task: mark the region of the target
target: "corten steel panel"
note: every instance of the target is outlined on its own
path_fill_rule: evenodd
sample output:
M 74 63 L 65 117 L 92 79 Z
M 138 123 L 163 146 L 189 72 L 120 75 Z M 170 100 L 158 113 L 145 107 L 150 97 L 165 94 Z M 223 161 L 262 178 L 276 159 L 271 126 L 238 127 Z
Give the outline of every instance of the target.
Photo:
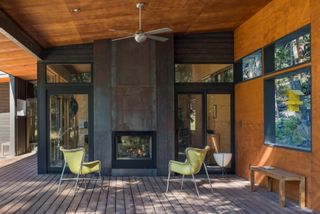
M 130 86 L 126 87 L 113 87 L 113 97 L 112 101 L 113 107 L 113 130 L 117 131 L 152 130 L 156 130 L 156 110 L 156 104 L 155 87 L 143 87 L 135 86 L 137 87 Z
M 312 153 L 298 151 L 282 148 L 271 147 L 264 145 L 264 94 L 263 77 L 242 83 L 237 84 L 235 89 L 236 127 L 237 169 L 237 174 L 244 177 L 248 178 L 248 164 L 261 165 L 271 165 L 306 176 L 307 180 L 307 187 L 306 192 L 307 206 L 318 211 L 320 210 L 320 205 L 318 202 L 320 198 L 319 188 L 320 164 L 319 154 L 320 150 L 320 97 L 319 99 L 320 84 L 318 84 L 320 72 L 320 45 L 319 38 L 320 34 L 318 30 L 320 26 L 319 16 L 320 2 L 316 0 L 299 0 L 295 1 L 273 1 L 241 26 L 235 32 L 235 59 L 238 59 L 245 55 L 274 41 L 310 23 L 311 23 L 312 61 L 312 147 Z M 298 185 L 295 183 L 291 183 L 286 186 L 288 196 L 296 200 L 298 197 Z M 261 176 L 257 176 L 257 182 L 261 185 L 264 181 Z M 302 67 L 298 65 L 297 69 Z M 277 185 L 274 190 L 277 191 Z
M 113 87 L 130 86 L 155 86 L 155 64 L 154 62 L 155 58 L 154 45 L 154 41 L 148 40 L 142 43 L 138 43 L 133 39 L 127 39 L 111 43 L 113 46 L 113 63 L 112 78 L 113 80 L 112 85 Z
M 148 40 L 141 44 L 132 39 L 128 39 L 111 43 L 113 47 L 112 50 L 112 102 L 112 127 L 114 131 L 148 131 L 156 129 L 156 90 L 155 73 L 156 69 L 155 60 L 156 55 L 155 54 L 154 41 Z

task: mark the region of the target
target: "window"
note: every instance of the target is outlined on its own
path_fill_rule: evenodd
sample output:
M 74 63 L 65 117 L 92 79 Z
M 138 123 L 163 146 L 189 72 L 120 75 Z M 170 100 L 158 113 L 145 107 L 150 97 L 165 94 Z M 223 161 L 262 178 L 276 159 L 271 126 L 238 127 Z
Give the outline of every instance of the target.
M 49 64 L 51 65 L 47 65 L 47 69 L 46 73 L 47 83 L 91 83 L 92 79 L 92 71 L 91 64 Z
M 269 73 L 283 69 L 291 67 L 304 63 L 311 62 L 311 42 L 310 25 L 308 25 L 294 32 L 271 44 L 264 48 L 264 65 L 265 73 Z
M 200 83 L 200 82 L 204 83 L 221 82 L 233 82 L 233 65 L 229 64 L 176 64 L 175 67 L 175 82 L 178 83 L 187 83 L 196 82 Z
M 292 40 L 287 42 L 285 40 L 284 42 L 280 41 L 275 44 L 275 70 L 278 70 L 294 66 L 295 65 L 310 61 L 311 57 L 311 55 L 310 32 L 306 34 L 298 37 Z
M 262 75 L 262 51 L 260 50 L 258 51 L 253 53 L 243 58 L 242 61 L 243 80 L 246 80 L 254 78 Z
M 244 57 L 237 62 L 236 62 L 235 66 L 236 74 L 236 82 L 239 82 L 252 79 L 258 77 L 262 75 L 262 50 L 258 50 Z
M 273 79 L 266 80 L 265 87 L 266 92 L 265 97 L 265 143 L 267 144 L 291 148 L 308 151 L 311 151 L 311 74 L 310 68 L 304 69 L 278 76 Z

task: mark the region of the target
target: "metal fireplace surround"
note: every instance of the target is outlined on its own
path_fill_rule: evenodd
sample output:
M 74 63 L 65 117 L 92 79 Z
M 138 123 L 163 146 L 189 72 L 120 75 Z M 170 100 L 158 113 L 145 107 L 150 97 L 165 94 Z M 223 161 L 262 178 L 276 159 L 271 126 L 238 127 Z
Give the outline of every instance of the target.
M 112 136 L 113 142 L 113 150 L 112 167 L 122 169 L 152 169 L 156 168 L 156 133 L 153 131 L 114 131 Z

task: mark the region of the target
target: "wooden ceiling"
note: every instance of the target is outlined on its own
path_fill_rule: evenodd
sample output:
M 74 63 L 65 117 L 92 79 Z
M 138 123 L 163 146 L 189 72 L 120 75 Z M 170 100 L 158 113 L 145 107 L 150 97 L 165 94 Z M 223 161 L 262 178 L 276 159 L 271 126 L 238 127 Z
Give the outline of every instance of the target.
M 23 49 L 9 39 L 7 37 L 0 33 L 0 70 L 3 71 L 8 74 L 27 80 L 35 80 L 37 77 L 37 59 L 28 52 Z
M 97 39 L 116 38 L 124 36 L 128 36 L 130 32 L 134 33 L 138 27 L 138 12 L 135 5 L 139 0 L 23 0 L 0 0 L 0 8 L 28 34 L 44 48 L 74 44 L 90 43 Z M 140 0 L 145 3 L 145 7 L 142 14 L 144 31 L 160 28 L 167 27 L 174 29 L 174 33 L 183 34 L 202 32 L 225 31 L 233 30 L 272 0 Z M 0 70 L 26 80 L 32 80 L 36 79 L 36 63 L 37 59 L 4 36 L 0 33 Z M 77 7 L 81 10 L 78 14 L 71 11 Z M 112 31 L 109 29 L 115 29 L 120 31 Z
M 28 33 L 44 47 L 47 47 L 94 42 L 93 40 L 108 38 L 115 38 L 128 35 L 125 31 L 134 33 L 137 29 L 138 25 L 138 12 L 135 5 L 139 0 L 34 0 L 0 0 L 0 7 Z M 142 15 L 144 28 L 146 31 L 158 28 L 169 27 L 173 29 L 175 33 L 183 33 L 206 32 L 233 30 L 272 0 L 141 0 L 145 5 Z M 71 12 L 75 8 L 82 10 L 78 13 Z M 110 29 L 122 30 L 122 32 L 112 32 Z

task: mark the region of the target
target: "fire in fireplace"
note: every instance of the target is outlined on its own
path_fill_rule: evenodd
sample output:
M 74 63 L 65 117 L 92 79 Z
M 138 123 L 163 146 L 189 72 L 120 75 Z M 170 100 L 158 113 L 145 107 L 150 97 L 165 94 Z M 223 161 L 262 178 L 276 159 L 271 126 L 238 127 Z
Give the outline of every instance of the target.
M 121 132 L 117 131 L 118 132 L 113 132 L 113 168 L 155 168 L 155 157 L 156 152 L 155 147 L 155 132 L 151 131 L 136 131 L 132 132 L 128 131 L 125 132 L 121 131 Z

